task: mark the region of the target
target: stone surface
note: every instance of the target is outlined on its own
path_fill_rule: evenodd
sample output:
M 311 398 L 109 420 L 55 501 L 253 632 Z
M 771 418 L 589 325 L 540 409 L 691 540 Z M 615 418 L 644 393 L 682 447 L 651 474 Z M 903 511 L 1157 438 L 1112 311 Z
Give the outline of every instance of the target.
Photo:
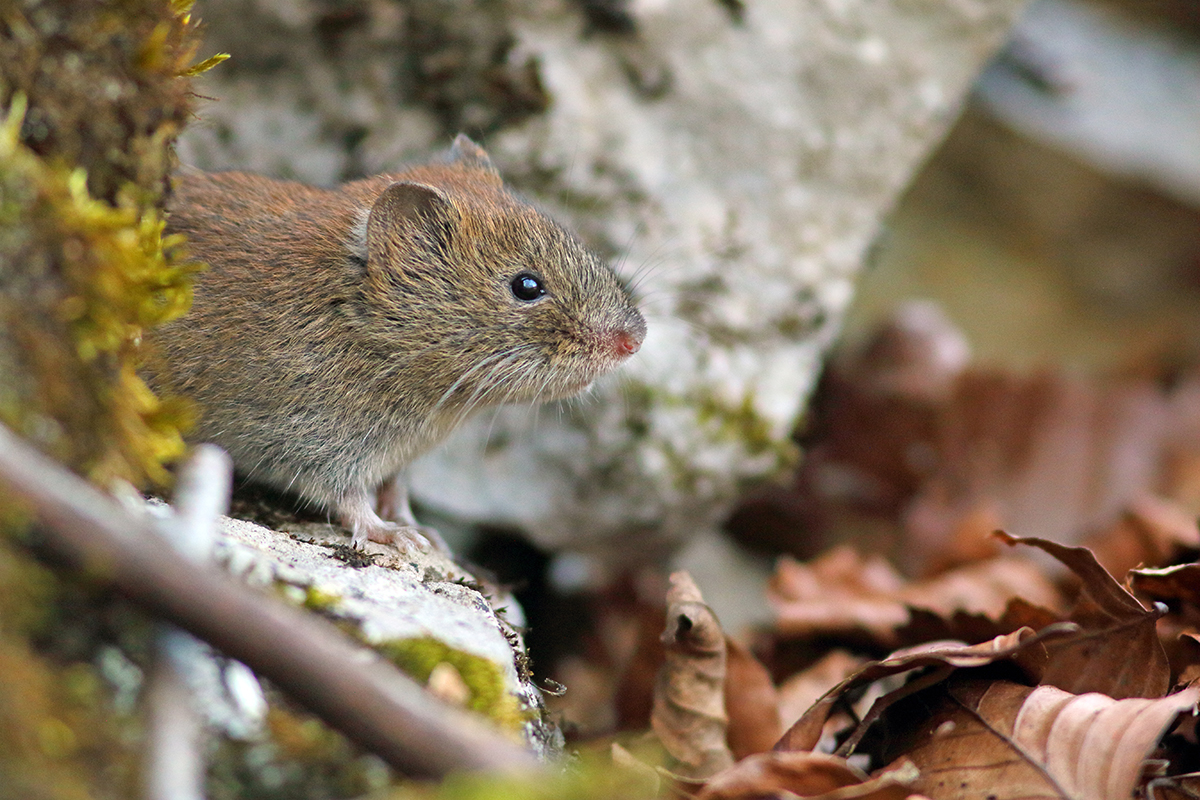
M 577 230 L 637 285 L 651 327 L 644 348 L 628 367 L 581 399 L 538 410 L 510 409 L 477 419 L 412 469 L 415 496 L 426 505 L 458 518 L 519 526 L 544 545 L 590 550 L 617 559 L 642 559 L 719 521 L 743 485 L 775 474 L 796 455 L 788 438 L 851 295 L 858 267 L 886 212 L 953 117 L 970 81 L 1001 40 L 1024 0 L 759 0 L 744 2 L 505 0 L 499 2 L 241 0 L 196 8 L 209 25 L 209 46 L 232 53 L 233 59 L 208 75 L 199 92 L 215 98 L 179 144 L 183 161 L 204 168 L 244 168 L 325 183 L 388 169 L 444 146 L 459 129 L 481 138 L 508 180 Z
M 222 517 L 213 557 L 224 569 L 249 584 L 295 594 L 297 603 L 316 596 L 324 613 L 352 621 L 365 640 L 374 644 L 400 639 L 432 637 L 454 649 L 484 658 L 499 666 L 507 688 L 525 709 L 543 709 L 542 696 L 528 673 L 517 666 L 526 656 L 523 639 L 517 629 L 525 622 L 519 605 L 509 596 L 496 592 L 491 599 L 482 593 L 477 578 L 437 552 L 402 559 L 395 549 L 369 542 L 367 552 L 375 559 L 372 565 L 351 567 L 337 555 L 346 553 L 348 537 L 324 524 L 295 524 L 289 532 L 277 532 L 246 521 Z M 553 755 L 562 740 L 556 729 L 538 719 L 526 725 L 526 741 L 542 755 Z

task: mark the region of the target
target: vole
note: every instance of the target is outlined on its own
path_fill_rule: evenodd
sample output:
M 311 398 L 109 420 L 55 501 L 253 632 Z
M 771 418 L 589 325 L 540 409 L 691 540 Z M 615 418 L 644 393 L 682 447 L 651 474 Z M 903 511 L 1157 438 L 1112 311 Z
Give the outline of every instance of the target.
M 201 414 L 194 438 L 223 446 L 245 477 L 291 491 L 324 506 L 352 531 L 354 547 L 362 547 L 368 539 L 407 548 L 446 547 L 434 530 L 416 525 L 402 475 L 407 464 L 448 435 L 469 413 L 494 405 L 571 397 L 639 350 L 647 328 L 628 290 L 605 264 L 562 227 L 508 190 L 483 149 L 461 134 L 442 160 L 325 189 L 240 172 L 179 174 L 169 203 L 168 232 L 185 234 L 190 256 L 209 265 L 196 279 L 191 312 L 153 332 L 148 378 L 153 388 L 194 398 Z

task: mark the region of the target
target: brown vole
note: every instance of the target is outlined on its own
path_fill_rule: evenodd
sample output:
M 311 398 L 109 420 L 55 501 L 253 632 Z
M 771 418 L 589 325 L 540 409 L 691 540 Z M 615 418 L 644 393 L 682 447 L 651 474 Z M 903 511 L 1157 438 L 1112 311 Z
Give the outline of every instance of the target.
M 572 396 L 640 349 L 646 327 L 628 292 L 605 265 L 555 222 L 509 192 L 483 150 L 460 134 L 446 160 L 326 189 L 241 173 L 186 173 L 177 177 L 167 231 L 186 234 L 192 256 L 210 265 L 196 280 L 192 311 L 153 333 L 158 355 L 146 369 L 152 386 L 196 399 L 202 413 L 194 438 L 219 444 L 232 454 L 240 473 L 324 504 L 351 530 L 356 547 L 371 540 L 422 546 L 424 537 L 445 549 L 436 532 L 418 527 L 409 509 L 402 469 L 478 408 L 506 403 L 552 400 Z

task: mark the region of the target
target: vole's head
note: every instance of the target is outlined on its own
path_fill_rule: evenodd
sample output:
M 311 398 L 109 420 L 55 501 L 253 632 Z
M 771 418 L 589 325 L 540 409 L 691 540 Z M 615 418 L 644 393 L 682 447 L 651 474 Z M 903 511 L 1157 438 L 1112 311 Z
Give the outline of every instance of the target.
M 371 207 L 366 223 L 367 275 L 364 294 L 372 319 L 372 337 L 380 337 L 397 359 L 408 359 L 407 372 L 438 388 L 438 403 L 454 406 L 555 399 L 571 396 L 639 350 L 645 334 L 645 323 L 627 290 L 608 267 L 551 219 L 507 192 L 483 150 L 460 135 L 447 163 L 414 169 L 385 189 Z

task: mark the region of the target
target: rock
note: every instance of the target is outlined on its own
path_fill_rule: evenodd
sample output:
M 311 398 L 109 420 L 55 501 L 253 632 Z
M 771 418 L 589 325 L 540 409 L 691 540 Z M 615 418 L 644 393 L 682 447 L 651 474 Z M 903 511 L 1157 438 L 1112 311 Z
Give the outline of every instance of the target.
M 461 2 L 361 0 L 337 5 L 295 0 L 243 0 L 200 9 L 209 26 L 208 46 L 233 53 L 231 61 L 209 74 L 199 92 L 215 98 L 179 143 L 183 161 L 207 169 L 238 167 L 325 183 L 388 169 L 444 146 L 459 129 L 481 138 L 507 179 L 575 229 L 637 284 L 651 328 L 642 352 L 623 372 L 580 399 L 535 411 L 518 407 L 478 418 L 411 470 L 414 495 L 424 505 L 463 520 L 518 526 L 544 546 L 587 550 L 617 560 L 643 560 L 720 521 L 744 485 L 772 476 L 795 458 L 790 433 L 851 297 L 858 268 L 886 212 L 954 116 L 967 86 L 1023 6 L 1023 0 L 773 0 L 690 3 L 666 0 L 609 3 L 527 0 Z
M 481 695 L 494 698 L 493 706 L 485 711 L 499 723 L 521 725 L 527 744 L 544 756 L 554 755 L 561 747 L 561 733 L 542 719 L 543 699 L 527 667 L 524 643 L 518 629 L 524 622 L 520 607 L 511 597 L 495 592 L 490 598 L 475 577 L 440 554 L 423 554 L 411 560 L 401 559 L 396 549 L 370 543 L 365 557 L 347 547 L 348 539 L 325 524 L 296 524 L 287 532 L 277 532 L 246 521 L 222 517 L 213 557 L 223 568 L 251 585 L 272 589 L 322 615 L 335 618 L 376 649 L 400 661 L 403 668 L 412 652 L 431 649 L 455 652 L 447 661 L 481 659 L 494 665 L 498 686 L 469 685 L 486 672 L 475 668 L 466 678 L 471 699 Z

